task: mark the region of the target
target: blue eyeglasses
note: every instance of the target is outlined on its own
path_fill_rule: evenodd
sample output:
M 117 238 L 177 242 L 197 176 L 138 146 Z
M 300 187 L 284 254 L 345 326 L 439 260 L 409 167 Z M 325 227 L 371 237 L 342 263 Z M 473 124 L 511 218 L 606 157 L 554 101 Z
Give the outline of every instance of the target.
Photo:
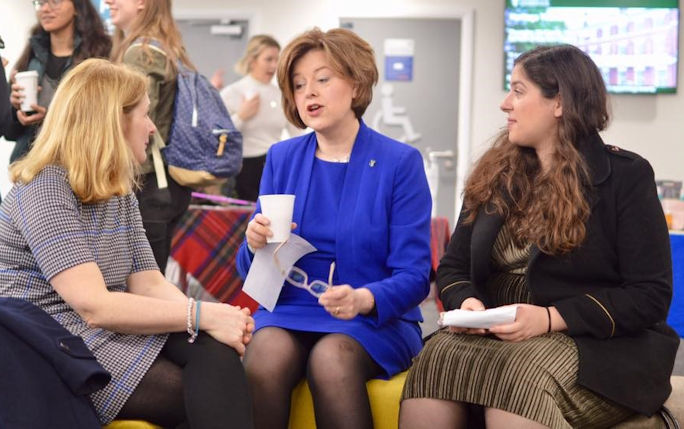
M 287 282 L 293 286 L 306 290 L 313 296 L 318 298 L 329 289 L 332 288 L 332 281 L 335 268 L 335 261 L 331 262 L 328 279 L 328 283 L 318 280 L 308 281 L 308 274 L 303 270 L 295 266 L 292 267 L 289 273 L 285 273 L 277 257 L 277 254 L 280 249 L 286 242 L 282 242 L 275 250 L 273 255 L 276 266 L 280 272 L 284 275 Z

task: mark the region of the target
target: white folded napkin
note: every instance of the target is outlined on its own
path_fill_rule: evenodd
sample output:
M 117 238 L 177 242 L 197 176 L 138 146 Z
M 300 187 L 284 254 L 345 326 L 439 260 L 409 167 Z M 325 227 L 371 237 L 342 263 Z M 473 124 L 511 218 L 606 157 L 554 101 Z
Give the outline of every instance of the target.
M 514 321 L 516 316 L 517 306 L 513 305 L 509 305 L 481 311 L 476 311 L 462 310 L 458 309 L 440 313 L 438 324 L 443 327 L 448 326 L 471 328 L 489 328 L 496 325 L 510 323 Z

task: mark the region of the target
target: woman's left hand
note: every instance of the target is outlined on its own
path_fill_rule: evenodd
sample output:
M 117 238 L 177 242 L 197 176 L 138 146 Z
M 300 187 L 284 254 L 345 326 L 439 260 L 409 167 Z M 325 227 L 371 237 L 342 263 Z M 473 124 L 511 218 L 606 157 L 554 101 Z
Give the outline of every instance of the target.
M 46 114 L 46 108 L 42 106 L 35 105 L 30 106 L 34 109 L 34 113 L 28 114 L 20 110 L 17 110 L 17 119 L 23 126 L 27 126 L 39 124 L 44 118 Z
M 527 304 L 517 304 L 516 320 L 512 323 L 490 327 L 489 332 L 495 335 L 502 340 L 506 341 L 517 342 L 547 333 L 549 328 L 549 314 L 545 307 Z
M 374 298 L 371 292 L 366 288 L 353 289 L 349 284 L 344 285 L 334 286 L 319 297 L 319 304 L 323 306 L 331 315 L 339 319 L 348 320 L 353 318 L 360 314 L 367 314 L 372 310 L 375 304 Z

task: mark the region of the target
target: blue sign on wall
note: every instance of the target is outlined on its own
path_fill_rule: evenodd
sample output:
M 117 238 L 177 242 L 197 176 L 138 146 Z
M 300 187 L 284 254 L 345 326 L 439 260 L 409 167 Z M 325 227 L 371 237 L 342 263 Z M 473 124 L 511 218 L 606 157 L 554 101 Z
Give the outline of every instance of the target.
M 412 81 L 413 77 L 413 56 L 385 56 L 385 81 Z
M 684 234 L 678 233 L 670 233 L 673 275 L 673 296 L 667 321 L 670 326 L 671 326 L 679 333 L 680 337 L 684 337 Z

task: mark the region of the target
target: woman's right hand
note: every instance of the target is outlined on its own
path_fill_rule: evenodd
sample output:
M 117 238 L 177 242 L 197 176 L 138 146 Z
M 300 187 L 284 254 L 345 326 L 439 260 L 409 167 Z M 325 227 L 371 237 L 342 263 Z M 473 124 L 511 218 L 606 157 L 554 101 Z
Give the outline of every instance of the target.
M 249 247 L 254 250 L 264 247 L 266 245 L 268 237 L 273 236 L 270 227 L 270 220 L 259 212 L 248 224 L 246 232 L 246 237 Z
M 11 85 L 10 102 L 14 108 L 18 111 L 20 110 L 21 102 L 24 97 L 23 90 L 24 88 L 15 81 L 16 70 L 11 73 L 10 79 Z
M 469 297 L 462 302 L 460 309 L 468 311 L 484 311 L 485 307 L 483 303 L 478 299 L 473 297 Z M 487 330 L 482 328 L 475 328 L 455 327 L 449 327 L 449 332 L 460 333 L 475 335 L 483 335 L 487 334 Z
M 250 119 L 255 116 L 259 109 L 260 103 L 260 98 L 259 94 L 255 94 L 255 95 L 248 99 L 243 98 L 243 101 L 238 111 L 238 116 L 242 121 L 246 121 Z
M 15 81 L 14 76 L 16 75 L 16 71 L 11 73 L 10 81 L 14 83 L 11 84 L 10 102 L 17 111 L 17 120 L 24 126 L 28 126 L 40 123 L 44 119 L 46 112 L 46 108 L 38 105 L 32 105 L 34 112 L 33 114 L 27 114 L 21 110 L 21 104 L 25 96 L 23 92 L 24 88 Z M 40 90 L 39 86 L 38 90 Z
M 273 235 L 270 226 L 270 221 L 267 217 L 260 213 L 258 213 L 248 224 L 246 234 L 247 243 L 252 250 L 256 250 L 265 246 L 267 242 L 267 238 Z M 297 224 L 293 222 L 291 225 L 291 229 L 295 229 Z
M 246 344 L 249 340 L 254 329 L 254 321 L 250 314 L 249 309 L 220 303 L 202 302 L 200 327 L 211 336 L 218 341 L 235 349 L 241 357 L 245 354 Z

